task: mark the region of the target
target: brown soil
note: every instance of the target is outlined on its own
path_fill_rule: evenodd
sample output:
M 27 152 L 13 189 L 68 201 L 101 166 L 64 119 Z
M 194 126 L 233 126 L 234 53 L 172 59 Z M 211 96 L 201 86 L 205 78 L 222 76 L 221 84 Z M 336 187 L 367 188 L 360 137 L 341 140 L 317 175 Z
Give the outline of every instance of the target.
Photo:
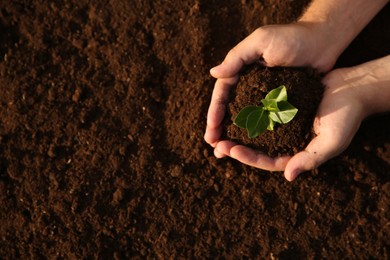
M 311 69 L 301 68 L 265 68 L 258 64 L 253 64 L 244 70 L 236 87 L 231 92 L 231 101 L 229 102 L 228 111 L 225 122 L 227 135 L 229 139 L 233 140 L 238 143 L 247 145 L 263 152 L 273 157 L 287 154 L 291 155 L 304 149 L 308 144 L 314 135 L 311 127 L 319 104 L 321 100 L 324 88 L 321 82 L 321 77 Z M 246 106 L 251 105 L 261 106 L 261 100 L 272 90 L 282 85 L 287 88 L 288 101 L 298 109 L 298 112 L 292 121 L 287 124 L 276 124 L 273 131 L 267 131 L 255 138 L 249 138 L 247 131 L 234 125 L 233 122 L 240 110 Z
M 93 258 L 107 259 L 150 258 L 315 258 L 389 258 L 390 252 L 390 140 L 390 114 L 370 118 L 362 126 L 349 149 L 321 167 L 313 174 L 304 174 L 291 184 L 280 174 L 267 172 L 248 167 L 230 159 L 215 160 L 210 147 L 203 140 L 206 114 L 214 82 L 207 70 L 222 60 L 227 51 L 259 25 L 294 21 L 309 1 L 266 0 L 262 1 L 205 0 L 193 1 L 112 1 L 6 1 L 0 1 L 0 155 L 0 259 L 70 259 Z M 338 66 L 345 64 L 351 65 L 390 53 L 390 6 L 386 7 L 341 57 Z

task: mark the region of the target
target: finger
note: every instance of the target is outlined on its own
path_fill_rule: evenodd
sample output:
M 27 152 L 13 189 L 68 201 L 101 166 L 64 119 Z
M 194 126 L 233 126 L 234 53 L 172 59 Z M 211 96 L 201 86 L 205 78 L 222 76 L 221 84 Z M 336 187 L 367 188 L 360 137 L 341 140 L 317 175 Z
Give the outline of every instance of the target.
M 229 51 L 222 64 L 215 67 L 210 70 L 211 75 L 216 78 L 224 78 L 231 77 L 237 74 L 241 69 L 245 65 L 250 64 L 261 58 L 264 50 L 269 43 L 271 37 L 268 37 L 267 31 L 260 27 L 233 48 L 233 49 Z
M 341 145 L 337 141 L 333 141 L 332 137 L 325 134 L 321 134 L 316 137 L 312 140 L 304 151 L 298 153 L 292 157 L 286 166 L 285 173 L 285 177 L 288 181 L 292 181 L 297 178 L 299 174 L 303 172 L 315 169 L 326 161 L 336 156 L 341 153 L 345 146 Z
M 207 125 L 205 134 L 204 138 L 209 145 L 218 141 L 220 137 L 222 132 L 222 128 L 221 124 L 224 118 L 226 111 L 226 107 L 229 100 L 229 95 L 230 89 L 237 81 L 238 77 L 229 78 L 219 79 L 216 81 L 209 107 L 207 118 Z
M 324 82 L 329 86 L 334 86 L 335 91 L 328 87 L 325 91 L 324 96 L 319 107 L 316 118 L 314 122 L 313 128 L 317 135 L 309 144 L 305 150 L 293 156 L 285 168 L 285 176 L 287 180 L 292 181 L 302 172 L 311 170 L 316 168 L 328 160 L 340 154 L 350 143 L 361 123 L 364 113 L 361 112 L 362 108 L 360 102 L 355 100 L 353 97 L 354 92 L 350 93 L 343 93 L 349 90 L 342 85 L 338 88 L 338 80 L 342 74 L 337 74 L 333 73 L 331 73 L 336 76 L 325 78 Z M 341 78 L 340 82 L 344 82 L 344 78 Z
M 218 152 L 218 153 L 223 154 L 227 156 L 230 156 L 230 151 L 232 148 L 233 147 L 237 145 L 237 144 L 231 141 L 226 140 L 218 142 L 215 148 Z
M 226 157 L 226 155 L 222 153 L 221 153 L 216 149 L 214 149 L 214 154 L 216 158 L 222 158 Z
M 228 78 L 218 79 L 215 84 L 211 99 L 207 117 L 207 124 L 213 127 L 220 125 L 224 117 L 226 110 L 226 106 L 229 101 L 229 95 L 231 87 L 237 83 L 238 77 Z
M 222 132 L 222 127 L 220 126 L 216 127 L 212 127 L 208 125 L 207 124 L 204 138 L 204 140 L 213 147 L 215 148 L 218 140 L 220 139 Z
M 263 153 L 259 152 L 247 147 L 242 145 L 238 145 L 233 142 L 229 141 L 222 141 L 218 143 L 216 149 L 221 153 L 231 157 L 241 162 L 250 166 L 265 170 L 272 171 L 283 171 L 286 165 L 290 158 L 289 156 L 283 156 L 275 158 L 272 158 Z

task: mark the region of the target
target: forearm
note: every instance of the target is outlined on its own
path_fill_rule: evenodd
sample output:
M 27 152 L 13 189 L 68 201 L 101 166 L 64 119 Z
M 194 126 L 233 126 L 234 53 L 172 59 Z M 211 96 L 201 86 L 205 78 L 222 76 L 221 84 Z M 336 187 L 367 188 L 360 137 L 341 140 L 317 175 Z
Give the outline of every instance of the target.
M 342 80 L 347 88 L 351 88 L 350 95 L 354 96 L 362 106 L 362 108 L 366 116 L 377 113 L 387 112 L 390 111 L 390 55 L 371 61 L 354 67 L 339 69 Z M 344 88 L 338 88 L 341 90 Z
M 319 35 L 317 43 L 318 47 L 322 47 L 326 55 L 332 55 L 338 57 L 350 43 L 370 21 L 389 1 L 387 0 L 314 0 L 307 10 L 299 20 L 299 22 L 311 24 L 315 25 L 318 29 Z M 319 46 L 324 44 L 327 46 Z

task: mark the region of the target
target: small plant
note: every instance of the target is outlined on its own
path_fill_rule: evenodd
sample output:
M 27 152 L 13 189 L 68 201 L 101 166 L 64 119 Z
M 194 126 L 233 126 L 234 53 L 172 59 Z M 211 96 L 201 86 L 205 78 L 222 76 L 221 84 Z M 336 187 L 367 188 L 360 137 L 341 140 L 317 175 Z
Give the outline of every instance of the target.
M 261 99 L 262 106 L 246 106 L 239 112 L 233 123 L 239 127 L 247 129 L 249 138 L 254 138 L 258 136 L 268 129 L 269 130 L 274 130 L 275 123 L 285 124 L 291 121 L 297 113 L 298 109 L 296 108 L 287 101 L 287 91 L 284 85 L 272 90 L 266 95 L 265 99 Z

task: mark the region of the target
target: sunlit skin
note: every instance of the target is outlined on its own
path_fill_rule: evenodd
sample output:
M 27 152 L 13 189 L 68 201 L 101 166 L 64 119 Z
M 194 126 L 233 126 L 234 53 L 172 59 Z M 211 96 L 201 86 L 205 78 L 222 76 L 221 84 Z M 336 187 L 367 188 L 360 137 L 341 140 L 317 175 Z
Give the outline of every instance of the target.
M 338 57 L 353 39 L 388 1 L 380 0 L 376 1 L 350 0 L 315 0 L 298 22 L 292 24 L 267 26 L 259 28 L 236 46 L 229 52 L 222 63 L 210 71 L 211 75 L 217 79 L 214 87 L 207 118 L 207 125 L 204 138 L 214 149 L 214 153 L 217 158 L 229 156 L 243 163 L 258 168 L 271 171 L 283 171 L 287 180 L 292 181 L 301 173 L 315 168 L 331 158 L 335 157 L 347 148 L 364 118 L 375 113 L 390 111 L 390 56 L 368 62 L 354 67 L 331 70 Z M 262 58 L 267 66 L 311 66 L 322 72 L 327 73 L 323 80 L 326 89 L 315 118 L 313 129 L 317 135 L 304 150 L 292 156 L 284 156 L 276 158 L 271 158 L 262 153 L 227 140 L 220 140 L 222 129 L 222 121 L 225 114 L 230 89 L 238 82 L 238 74 L 242 67 Z M 355 12 L 359 12 L 359 19 L 355 18 Z

